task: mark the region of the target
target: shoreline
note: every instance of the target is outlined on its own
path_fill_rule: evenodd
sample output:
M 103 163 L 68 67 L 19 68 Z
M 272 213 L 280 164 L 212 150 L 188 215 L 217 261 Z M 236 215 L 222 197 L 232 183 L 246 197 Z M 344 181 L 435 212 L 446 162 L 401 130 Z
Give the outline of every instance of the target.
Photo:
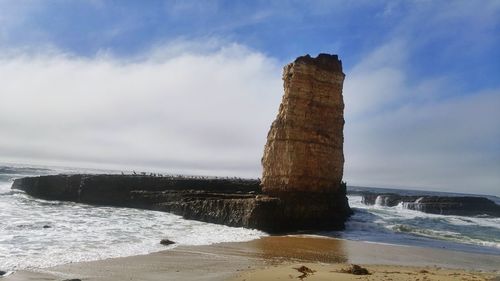
M 477 254 L 439 249 L 433 249 L 410 246 L 402 246 L 345 240 L 333 238 L 294 235 L 296 236 L 268 236 L 246 242 L 235 242 L 221 243 L 204 246 L 179 246 L 172 249 L 150 254 L 60 265 L 48 268 L 25 271 L 21 270 L 1 279 L 6 281 L 45 280 L 59 280 L 75 278 L 83 280 L 238 280 L 259 280 L 263 274 L 282 276 L 297 275 L 293 268 L 303 263 L 319 272 L 314 278 L 334 274 L 334 271 L 352 264 L 367 266 L 368 270 L 384 272 L 408 272 L 417 273 L 422 270 L 432 272 L 437 276 L 445 267 L 447 274 L 461 274 L 465 276 L 473 274 L 482 280 L 500 280 L 500 272 L 498 268 L 500 261 L 500 255 Z M 375 273 L 370 280 L 384 280 L 375 278 Z

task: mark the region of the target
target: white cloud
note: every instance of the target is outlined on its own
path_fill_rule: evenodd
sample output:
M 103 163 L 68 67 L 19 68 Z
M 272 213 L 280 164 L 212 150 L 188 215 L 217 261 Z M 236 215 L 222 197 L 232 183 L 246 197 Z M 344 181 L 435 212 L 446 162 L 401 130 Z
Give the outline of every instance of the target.
M 180 173 L 258 177 L 261 172 L 260 160 L 268 129 L 277 112 L 282 93 L 281 70 L 282 63 L 243 46 L 211 39 L 204 42 L 177 41 L 157 47 L 137 57 L 124 59 L 105 53 L 89 59 L 70 56 L 53 49 L 43 54 L 7 53 L 0 57 L 0 132 L 0 160 L 35 163 L 146 170 Z M 498 194 L 500 162 L 500 128 L 495 122 L 500 119 L 500 89 L 450 95 L 456 88 L 455 82 L 446 76 L 411 80 L 407 69 L 410 50 L 404 41 L 392 41 L 379 48 L 346 72 L 344 95 L 346 104 L 345 147 L 346 160 L 345 179 L 351 184 L 374 186 L 403 186 L 455 191 Z
M 78 58 L 52 52 L 47 55 L 14 55 L 0 59 L 0 75 L 3 81 L 0 85 L 0 128 L 2 135 L 0 142 L 0 154 L 4 160 L 17 160 L 55 162 L 108 167 L 114 165 L 132 168 L 163 168 L 163 170 L 190 173 L 260 176 L 260 160 L 267 131 L 275 115 L 281 95 L 280 69 L 274 60 L 237 44 L 231 44 L 199 53 L 199 44 L 190 44 L 183 42 L 184 52 L 179 51 L 179 45 L 160 48 L 138 58 L 125 61 L 106 55 L 90 59 Z
M 404 54 L 408 51 L 404 44 L 389 44 L 376 50 L 347 72 L 344 94 L 346 106 L 345 147 L 346 161 L 345 178 L 350 184 L 374 186 L 429 188 L 442 191 L 458 191 L 470 193 L 480 193 L 499 194 L 500 178 L 498 174 L 500 167 L 500 128 L 495 120 L 500 120 L 500 89 L 496 89 L 457 94 L 455 83 L 446 77 L 431 77 L 427 79 L 408 79 Z M 394 61 L 394 55 L 404 57 Z M 375 53 L 378 60 L 372 59 Z

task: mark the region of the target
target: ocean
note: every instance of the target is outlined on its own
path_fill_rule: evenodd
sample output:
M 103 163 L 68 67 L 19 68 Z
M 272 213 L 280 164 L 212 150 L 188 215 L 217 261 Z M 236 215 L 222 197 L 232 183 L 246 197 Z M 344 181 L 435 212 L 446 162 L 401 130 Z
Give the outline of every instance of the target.
M 500 217 L 478 216 L 461 216 L 430 214 L 407 209 L 401 204 L 393 207 L 381 206 L 380 204 L 366 205 L 362 203 L 362 196 L 355 194 L 361 191 L 377 193 L 393 193 L 401 195 L 420 196 L 475 196 L 470 194 L 394 189 L 359 187 L 348 187 L 349 204 L 354 211 L 354 214 L 347 223 L 345 231 L 324 232 L 320 234 L 343 239 L 381 243 L 436 248 L 486 254 L 500 255 Z M 485 197 L 493 201 L 500 205 L 500 198 L 495 196 L 477 195 L 481 197 Z
M 257 230 L 230 227 L 184 219 L 172 214 L 154 211 L 112 207 L 99 207 L 69 202 L 50 201 L 33 198 L 20 191 L 10 189 L 13 179 L 21 177 L 65 173 L 116 173 L 116 171 L 10 165 L 0 165 L 0 266 L 0 270 L 7 271 L 41 268 L 67 263 L 151 253 L 182 245 L 205 245 L 222 242 L 250 241 L 268 234 Z M 353 240 L 402 245 L 439 248 L 487 254 L 500 255 L 500 218 L 432 215 L 406 209 L 401 205 L 390 207 L 363 204 L 359 195 L 349 194 L 349 202 L 355 213 L 348 222 L 345 231 L 323 232 L 310 234 Z M 390 192 L 408 195 L 438 195 L 430 192 L 391 189 Z M 379 192 L 389 192 L 380 189 L 348 187 L 348 191 L 365 190 Z M 178 243 L 168 247 L 158 244 L 165 237 Z M 499 204 L 500 198 L 491 196 L 489 198 Z M 447 196 L 458 196 L 461 194 L 438 193 Z
M 65 173 L 110 173 L 114 171 L 89 170 L 62 168 L 47 168 L 19 166 L 0 166 L 0 247 L 0 270 L 9 271 L 49 267 L 55 265 L 81 261 L 99 260 L 109 258 L 151 253 L 182 245 L 206 245 L 222 242 L 248 241 L 267 235 L 261 231 L 213 224 L 183 219 L 179 216 L 163 212 L 127 208 L 99 207 L 69 202 L 50 201 L 33 198 L 20 191 L 10 189 L 13 179 L 21 177 Z M 158 242 L 165 238 L 175 241 L 176 245 L 165 247 Z

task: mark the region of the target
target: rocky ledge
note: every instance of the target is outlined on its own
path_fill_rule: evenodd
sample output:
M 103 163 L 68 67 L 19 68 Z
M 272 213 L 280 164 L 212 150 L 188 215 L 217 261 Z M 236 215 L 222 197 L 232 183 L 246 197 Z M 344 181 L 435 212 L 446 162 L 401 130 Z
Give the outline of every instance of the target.
M 226 225 L 259 229 L 271 233 L 277 233 L 302 230 L 327 229 L 342 229 L 346 219 L 351 212 L 346 202 L 345 187 L 339 196 L 331 193 L 327 194 L 294 193 L 287 197 L 275 197 L 262 194 L 259 180 L 212 178 L 163 177 L 155 176 L 133 175 L 57 175 L 21 178 L 14 181 L 12 188 L 25 191 L 29 195 L 42 199 L 70 201 L 90 204 L 148 209 L 169 212 L 180 215 L 185 218 Z
M 500 205 L 498 205 L 493 201 L 483 197 L 462 196 L 458 197 L 452 196 L 408 196 L 389 193 L 378 194 L 369 192 L 359 194 L 362 196 L 362 203 L 369 205 L 376 205 L 392 207 L 401 204 L 404 208 L 428 213 L 446 215 L 471 216 L 487 215 L 490 216 L 500 217 Z

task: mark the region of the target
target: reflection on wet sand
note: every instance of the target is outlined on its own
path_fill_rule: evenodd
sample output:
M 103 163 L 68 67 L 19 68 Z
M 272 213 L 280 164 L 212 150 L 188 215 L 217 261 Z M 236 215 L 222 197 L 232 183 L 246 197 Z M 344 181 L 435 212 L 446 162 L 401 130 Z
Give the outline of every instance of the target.
M 341 240 L 325 238 L 317 238 L 294 236 L 271 236 L 248 242 L 249 245 L 255 246 L 257 255 L 262 258 L 272 263 L 276 262 L 291 261 L 322 262 L 325 263 L 345 263 L 348 259 L 346 254 L 344 245 L 345 241 Z
M 444 249 L 435 249 L 360 242 L 318 236 L 304 235 L 294 236 L 275 236 L 265 237 L 253 241 L 240 243 L 224 243 L 211 246 L 216 249 L 222 247 L 225 251 L 257 259 L 271 264 L 275 264 L 287 261 L 294 262 L 348 263 L 371 264 L 404 265 L 411 266 L 427 266 L 431 265 L 452 268 L 460 268 L 472 270 L 497 270 L 500 260 L 500 256 L 448 251 Z
M 486 280 L 481 278 L 471 279 L 473 275 L 482 276 L 468 273 L 462 269 L 494 271 L 497 275 L 500 256 L 465 253 L 435 249 L 375 244 L 304 235 L 305 236 L 278 236 L 264 237 L 250 242 L 224 243 L 202 246 L 180 246 L 171 250 L 145 255 L 103 260 L 99 261 L 68 264 L 45 269 L 43 273 L 34 271 L 21 271 L 3 278 L 8 281 L 49 280 L 55 281 L 65 279 L 69 277 L 95 281 L 148 280 L 198 280 L 211 281 L 225 280 L 238 277 L 234 280 L 287 280 L 290 275 L 294 278 L 300 275 L 296 268 L 305 266 L 317 271 L 306 280 L 359 280 L 357 275 L 347 274 L 343 278 L 335 278 L 339 270 L 351 263 L 365 265 L 372 274 L 367 277 L 370 281 L 387 280 L 390 272 L 393 281 L 422 280 L 421 271 L 428 271 L 433 280 L 459 280 L 462 276 L 466 280 Z M 410 272 L 414 278 L 409 280 L 406 272 Z M 455 268 L 455 270 L 444 271 L 440 268 Z M 412 268 L 405 268 L 400 265 L 408 265 Z M 426 266 L 426 268 L 417 268 L 413 266 Z

